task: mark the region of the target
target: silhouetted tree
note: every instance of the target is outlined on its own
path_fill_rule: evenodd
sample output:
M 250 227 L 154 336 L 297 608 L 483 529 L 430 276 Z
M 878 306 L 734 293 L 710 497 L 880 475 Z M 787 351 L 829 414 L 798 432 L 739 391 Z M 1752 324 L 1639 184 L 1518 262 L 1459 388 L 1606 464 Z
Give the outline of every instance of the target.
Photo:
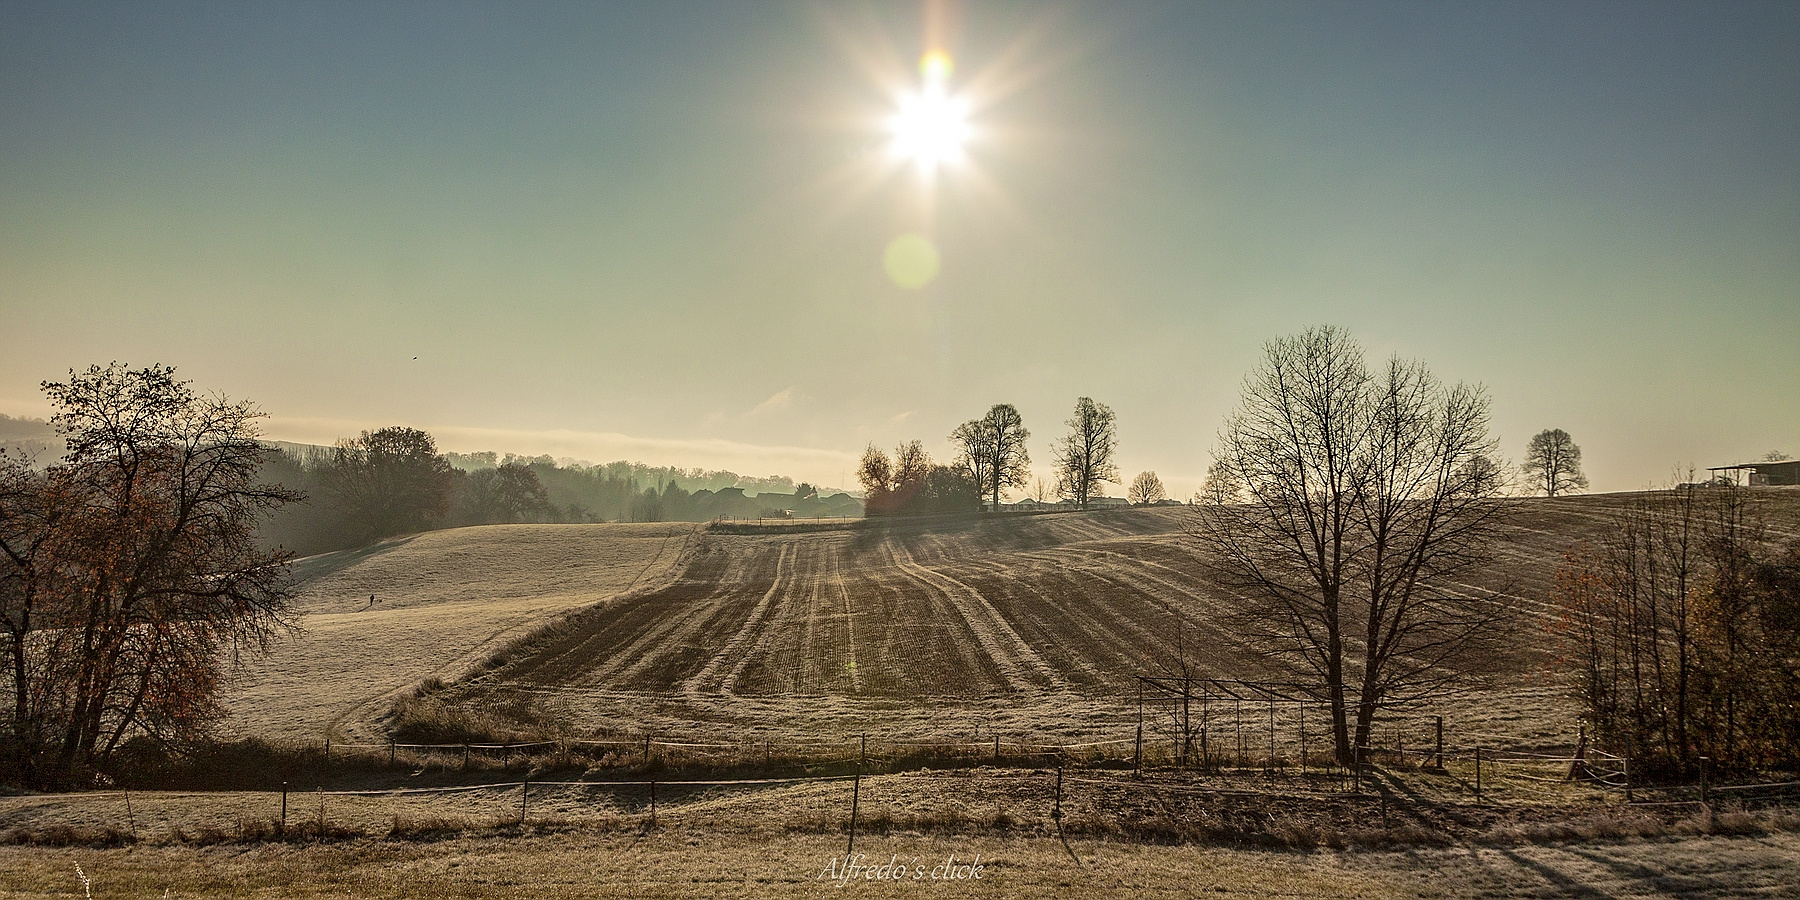
M 464 524 L 497 524 L 543 521 L 557 517 L 556 510 L 533 468 L 513 461 L 499 466 L 460 474 L 453 493 L 457 519 Z
M 925 480 L 932 466 L 932 462 L 921 441 L 913 440 L 902 443 L 896 448 L 890 486 L 892 501 L 896 509 L 905 510 L 924 487 Z
M 883 515 L 891 511 L 893 504 L 891 487 L 893 474 L 892 464 L 885 452 L 871 444 L 867 446 L 858 466 L 858 481 L 864 493 L 865 514 L 871 516 Z
M 1428 698 L 1462 674 L 1473 654 L 1504 638 L 1495 625 L 1509 609 L 1502 596 L 1467 588 L 1470 570 L 1486 564 L 1502 510 L 1492 466 L 1479 464 L 1497 449 L 1488 432 L 1488 402 L 1479 388 L 1439 384 L 1421 363 L 1393 359 L 1378 372 L 1369 372 L 1360 347 L 1340 329 L 1324 327 L 1268 343 L 1262 363 L 1246 378 L 1239 406 L 1225 424 L 1217 457 L 1224 479 L 1241 487 L 1243 503 L 1205 507 L 1200 534 L 1214 551 L 1213 576 L 1244 599 L 1239 625 L 1250 649 L 1291 659 L 1314 672 L 1330 706 L 1336 755 L 1347 764 L 1368 740 L 1374 715 L 1384 704 Z
M 1114 461 L 1116 446 L 1116 420 L 1112 409 L 1083 396 L 1077 402 L 1073 416 L 1066 423 L 1071 431 L 1053 447 L 1053 460 L 1056 470 L 1058 494 L 1073 501 L 1084 510 L 1104 483 L 1117 482 L 1119 473 Z
M 1530 439 L 1521 469 L 1527 475 L 1534 490 L 1542 490 L 1549 498 L 1587 488 L 1588 482 L 1580 467 L 1581 452 L 1568 433 L 1560 429 L 1546 429 Z
M 68 786 L 88 767 L 104 765 L 124 740 L 141 734 L 166 743 L 188 742 L 222 711 L 214 696 L 235 653 L 260 648 L 288 621 L 287 554 L 259 549 L 253 539 L 259 517 L 298 495 L 258 481 L 264 457 L 252 404 L 198 395 L 167 366 L 131 370 L 115 362 L 42 386 L 57 413 L 51 421 L 68 448 L 62 461 L 38 473 L 10 459 L 0 460 L 0 625 L 6 638 L 8 706 L 0 738 L 10 776 L 42 786 Z
M 404 427 L 391 427 L 372 432 L 364 431 L 358 439 L 341 441 L 335 448 L 327 482 L 330 493 L 341 508 L 354 533 L 364 541 L 400 534 L 422 531 L 436 526 L 448 512 L 452 479 L 449 462 L 437 453 L 434 441 L 425 431 Z
M 1166 491 L 1159 477 L 1152 471 L 1140 472 L 1128 488 L 1127 499 L 1132 505 L 1148 505 L 1167 498 Z
M 1008 488 L 1023 488 L 1030 482 L 1029 455 L 1026 445 L 1029 435 L 1017 410 L 1009 404 L 996 404 L 983 418 L 966 422 L 951 433 L 950 440 L 959 450 L 958 465 L 966 469 L 992 503 L 993 509 L 998 509 L 1003 491 Z
M 1207 475 L 1200 490 L 1194 498 L 1197 503 L 1203 505 L 1218 506 L 1238 502 L 1242 491 L 1241 486 L 1234 482 L 1230 468 L 1216 459 L 1209 467 Z
M 892 461 L 881 451 L 871 445 L 865 452 L 859 471 L 859 480 L 865 492 L 865 514 L 871 516 L 896 515 L 917 515 L 973 511 L 979 509 L 980 490 L 971 477 L 961 470 L 934 464 L 920 441 L 914 440 L 900 444 Z

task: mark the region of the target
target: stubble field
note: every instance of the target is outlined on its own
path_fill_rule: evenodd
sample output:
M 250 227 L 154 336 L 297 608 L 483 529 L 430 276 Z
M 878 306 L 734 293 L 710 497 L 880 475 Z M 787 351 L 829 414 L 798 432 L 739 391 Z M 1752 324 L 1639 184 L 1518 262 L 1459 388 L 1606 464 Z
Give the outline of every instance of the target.
M 430 532 L 384 542 L 373 547 L 306 558 L 296 565 L 298 632 L 277 641 L 270 655 L 250 662 L 225 699 L 233 714 L 225 726 L 236 734 L 281 743 L 314 743 L 333 733 L 337 739 L 377 737 L 371 725 L 394 695 L 431 676 L 452 679 L 482 662 L 494 649 L 560 615 L 633 590 L 663 585 L 694 538 L 697 525 L 681 524 L 531 525 L 490 526 Z

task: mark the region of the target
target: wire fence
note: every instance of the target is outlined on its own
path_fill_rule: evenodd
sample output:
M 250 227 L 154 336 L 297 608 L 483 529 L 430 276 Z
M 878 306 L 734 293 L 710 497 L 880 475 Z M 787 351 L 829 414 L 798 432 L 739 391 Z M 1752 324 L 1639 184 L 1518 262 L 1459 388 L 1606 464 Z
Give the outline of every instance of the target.
M 25 830 L 72 826 L 104 829 L 134 841 L 163 834 L 176 840 L 215 841 L 382 833 L 403 837 L 480 828 L 695 825 L 777 818 L 789 828 L 846 835 L 848 853 L 861 832 L 931 823 L 985 823 L 1061 834 L 1067 815 L 1080 814 L 1084 823 L 1112 821 L 1146 805 L 1183 808 L 1204 819 L 1207 806 L 1235 799 L 1258 809 L 1271 802 L 1324 801 L 1385 825 L 1390 810 L 1477 804 L 1494 810 L 1551 796 L 1582 766 L 1597 770 L 1576 776 L 1612 795 L 1609 779 L 1625 773 L 1626 761 L 1603 754 L 1556 755 L 1477 748 L 1471 753 L 1447 753 L 1447 768 L 1433 773 L 1430 793 L 1391 780 L 1402 771 L 1393 761 L 1299 774 L 1297 768 L 1234 773 L 1232 778 L 1208 780 L 1180 767 L 1109 770 L 1063 763 L 1032 769 L 943 770 L 874 776 L 861 769 L 842 774 L 734 778 L 642 777 L 517 778 L 468 784 L 264 791 L 94 791 L 68 795 L 0 797 L 0 840 L 23 843 Z M 1665 806 L 1751 796 L 1779 804 L 1800 795 L 1800 781 L 1708 786 L 1705 800 L 1659 795 L 1624 804 L 1620 808 Z M 1008 809 L 983 814 L 969 811 L 993 797 L 1004 797 Z

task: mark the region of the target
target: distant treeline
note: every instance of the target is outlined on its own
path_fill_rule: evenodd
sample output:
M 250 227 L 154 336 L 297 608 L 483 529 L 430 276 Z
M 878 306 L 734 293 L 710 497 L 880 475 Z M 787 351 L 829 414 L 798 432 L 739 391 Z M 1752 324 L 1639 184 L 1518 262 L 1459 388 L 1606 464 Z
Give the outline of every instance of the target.
M 489 452 L 468 454 L 439 453 L 430 434 L 411 428 L 386 428 L 331 447 L 280 444 L 267 451 L 263 474 L 265 480 L 305 494 L 307 501 L 287 505 L 261 525 L 260 538 L 268 546 L 279 545 L 302 555 L 360 546 L 391 535 L 476 524 L 705 521 L 718 517 L 856 516 L 862 513 L 861 501 L 842 493 L 821 497 L 813 486 L 783 477 L 745 478 L 729 472 L 617 462 L 601 465 Z
M 60 458 L 65 450 L 64 442 L 49 423 L 43 420 L 21 417 L 15 418 L 0 413 L 0 449 L 21 459 L 27 460 L 41 468 Z

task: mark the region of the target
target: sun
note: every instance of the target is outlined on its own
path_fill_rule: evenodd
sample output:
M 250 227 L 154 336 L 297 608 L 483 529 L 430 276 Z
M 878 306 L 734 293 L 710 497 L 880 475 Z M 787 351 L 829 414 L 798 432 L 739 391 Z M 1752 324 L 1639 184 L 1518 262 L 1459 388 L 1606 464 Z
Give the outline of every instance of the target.
M 889 121 L 889 130 L 893 138 L 892 149 L 896 157 L 912 162 L 925 172 L 933 171 L 943 164 L 960 160 L 970 132 L 967 101 L 950 94 L 948 80 L 953 67 L 948 55 L 939 50 L 925 55 L 920 64 L 924 84 L 918 92 L 899 97 L 897 111 Z

